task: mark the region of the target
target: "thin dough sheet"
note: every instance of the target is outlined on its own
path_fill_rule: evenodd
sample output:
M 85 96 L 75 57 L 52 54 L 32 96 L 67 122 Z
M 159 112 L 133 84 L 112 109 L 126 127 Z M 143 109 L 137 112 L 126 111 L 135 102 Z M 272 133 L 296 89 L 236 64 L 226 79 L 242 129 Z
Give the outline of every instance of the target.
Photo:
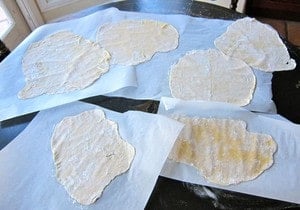
M 172 116 L 173 119 L 177 120 L 185 125 L 174 146 L 169 156 L 170 159 L 178 162 L 188 164 L 197 168 L 202 176 L 209 181 L 216 184 L 223 185 L 238 184 L 241 182 L 252 180 L 256 178 L 273 164 L 273 155 L 276 151 L 277 145 L 273 138 L 269 135 L 261 133 L 248 132 L 244 121 L 240 120 L 212 118 L 188 117 L 181 115 L 177 116 Z
M 51 145 L 56 172 L 57 179 L 64 187 L 71 197 L 75 199 L 78 203 L 85 205 L 89 205 L 95 202 L 102 194 L 104 190 L 111 182 L 115 178 L 128 170 L 133 160 L 135 153 L 134 147 L 126 141 L 122 139 L 119 133 L 117 123 L 106 118 L 104 112 L 100 108 L 83 112 L 75 116 L 70 116 L 65 118 L 60 122 L 56 126 L 51 139 Z
M 33 43 L 27 50 L 22 61 L 22 67 L 26 84 L 24 88 L 19 92 L 18 97 L 24 99 L 35 97 L 44 94 L 50 94 L 67 93 L 76 90 L 80 90 L 89 86 L 109 70 L 109 66 L 110 54 L 104 49 L 97 44 L 83 38 L 69 31 L 60 31 L 49 36 L 38 42 Z
M 179 35 L 177 30 L 171 25 L 165 22 L 160 22 L 160 21 L 144 19 L 145 20 L 124 20 L 119 22 L 113 23 L 108 23 L 100 27 L 97 32 L 97 37 L 96 39 L 99 44 L 110 52 L 112 56 L 111 64 L 130 65 L 136 65 L 151 59 L 154 54 L 158 52 L 167 52 L 173 50 L 177 48 L 178 44 Z
M 216 39 L 214 43 L 216 47 L 227 55 L 230 56 L 241 59 L 251 66 L 266 72 L 270 72 L 287 70 L 291 70 L 296 67 L 296 63 L 294 59 L 291 59 L 287 49 L 276 31 L 270 26 L 266 24 L 261 23 L 253 18 L 245 17 L 247 18 L 240 19 L 229 25 L 226 32 Z
M 230 103 L 242 106 L 249 104 L 252 98 L 255 89 L 256 81 L 255 75 L 249 66 L 241 60 L 229 57 L 217 50 L 213 49 L 206 50 L 198 50 L 189 52 L 179 59 L 177 63 L 172 66 L 169 75 L 169 86 L 173 97 L 186 100 L 197 100 L 218 101 Z

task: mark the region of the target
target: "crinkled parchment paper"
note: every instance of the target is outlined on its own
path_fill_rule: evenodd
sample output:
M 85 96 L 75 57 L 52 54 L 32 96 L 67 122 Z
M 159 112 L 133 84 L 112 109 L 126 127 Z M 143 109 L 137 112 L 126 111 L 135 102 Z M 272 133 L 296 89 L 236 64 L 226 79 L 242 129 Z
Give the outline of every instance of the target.
M 247 130 L 252 132 L 263 133 L 271 135 L 277 144 L 277 150 L 274 155 L 274 164 L 254 180 L 245 182 L 239 184 L 226 187 L 210 183 L 204 179 L 198 171 L 193 167 L 188 165 L 167 160 L 161 173 L 163 176 L 192 183 L 215 187 L 223 189 L 261 196 L 276 199 L 292 202 L 300 204 L 300 152 L 300 125 L 294 124 L 288 121 L 282 119 L 276 115 L 262 115 L 250 112 L 248 110 L 231 105 L 217 102 L 183 101 L 167 98 L 162 98 L 158 113 L 167 116 L 174 114 L 180 114 L 193 117 L 195 116 L 200 117 L 226 118 L 244 120 L 247 124 Z
M 37 111 L 89 97 L 99 95 L 119 96 L 137 99 L 154 99 L 158 100 L 163 96 L 171 97 L 171 95 L 168 83 L 168 77 L 171 65 L 177 62 L 179 58 L 189 51 L 193 50 L 214 48 L 214 40 L 219 36 L 226 31 L 227 26 L 233 22 L 216 19 L 197 18 L 184 15 L 164 15 L 118 11 L 115 7 L 105 10 L 99 11 L 85 17 L 62 22 L 47 24 L 38 28 L 29 35 L 0 65 L 0 121 L 32 112 Z M 177 49 L 166 53 L 156 53 L 151 60 L 136 66 L 112 66 L 109 72 L 104 75 L 91 86 L 83 90 L 74 92 L 67 94 L 47 95 L 25 100 L 21 100 L 17 98 L 17 94 L 23 87 L 25 83 L 21 63 L 23 55 L 31 43 L 38 41 L 51 34 L 63 30 L 69 30 L 89 40 L 95 41 L 97 29 L 105 23 L 112 22 L 116 22 L 125 19 L 151 19 L 166 22 L 174 26 L 179 31 L 179 45 Z M 257 78 L 257 83 L 253 99 L 250 104 L 246 106 L 246 109 L 263 112 L 275 112 L 275 107 L 272 98 L 271 84 L 272 74 L 255 70 L 254 71 Z
M 79 102 L 69 104 L 43 111 L 38 114 L 23 132 L 0 152 L 0 209 L 60 209 L 65 210 L 70 209 L 142 209 L 144 208 L 156 182 L 157 178 L 170 151 L 183 125 L 175 121 L 162 116 L 140 112 L 130 111 L 123 114 L 107 110 L 93 105 Z M 136 154 L 129 170 L 125 173 L 115 178 L 104 190 L 102 195 L 95 203 L 88 206 L 83 206 L 75 202 L 68 194 L 62 185 L 58 183 L 55 177 L 55 173 L 54 162 L 52 158 L 51 145 L 51 137 L 55 125 L 67 116 L 76 115 L 84 111 L 93 109 L 100 108 L 105 112 L 107 118 L 118 123 L 119 131 L 122 138 L 130 143 L 135 149 Z

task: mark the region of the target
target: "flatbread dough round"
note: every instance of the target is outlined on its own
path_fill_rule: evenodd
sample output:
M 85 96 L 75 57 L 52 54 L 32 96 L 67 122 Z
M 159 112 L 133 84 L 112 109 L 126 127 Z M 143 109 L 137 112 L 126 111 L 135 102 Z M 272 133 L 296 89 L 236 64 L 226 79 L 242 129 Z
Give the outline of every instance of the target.
M 28 49 L 23 57 L 22 66 L 26 84 L 24 88 L 19 92 L 18 97 L 22 99 L 30 98 L 45 94 L 67 93 L 75 90 L 79 90 L 85 88 L 90 85 L 102 75 L 109 70 L 109 63 L 110 57 L 109 53 L 97 44 L 83 38 L 68 31 L 62 31 L 51 35 L 40 41 L 32 44 Z
M 210 49 L 208 50 L 201 50 L 189 52 L 181 58 L 179 59 L 178 63 L 172 66 L 171 69 L 169 79 L 169 84 L 172 96 L 176 98 L 187 100 L 202 100 L 226 102 L 242 106 L 249 104 L 252 98 L 255 87 L 256 80 L 254 74 L 249 66 L 239 59 L 231 58 L 214 49 Z
M 134 157 L 135 153 L 134 147 L 125 141 L 120 137 L 116 123 L 110 120 L 106 119 L 103 111 L 95 108 L 94 110 L 86 111 L 78 115 L 64 118 L 61 122 L 56 125 L 51 141 L 51 144 L 56 171 L 57 180 L 62 184 L 71 197 L 81 204 L 86 205 L 93 203 L 96 199 L 100 197 L 105 187 L 117 176 L 125 172 L 129 169 Z
M 167 23 L 151 20 L 124 20 L 119 22 L 106 24 L 100 27 L 97 33 L 97 42 L 111 53 L 112 57 L 111 64 L 132 65 L 136 65 L 151 59 L 153 55 L 157 52 L 165 52 L 170 51 L 178 47 L 178 43 L 179 35 L 176 29 L 171 25 Z
M 215 40 L 215 46 L 224 53 L 229 56 L 241 59 L 249 65 L 260 70 L 268 72 L 287 70 L 295 69 L 296 65 L 295 60 L 291 59 L 288 52 L 286 47 L 283 43 L 278 34 L 273 28 L 268 25 L 261 23 L 253 18 L 245 17 L 247 18 L 240 19 L 228 26 L 227 31 Z
M 191 118 L 178 116 L 173 119 L 175 119 L 185 124 L 184 128 L 180 134 L 169 156 L 169 158 L 177 162 L 188 164 L 195 167 L 200 171 L 201 175 L 209 181 L 221 185 L 237 184 L 244 181 L 253 180 L 273 164 L 273 155 L 278 147 L 270 135 L 248 132 L 246 129 L 246 122 L 239 120 L 204 118 Z

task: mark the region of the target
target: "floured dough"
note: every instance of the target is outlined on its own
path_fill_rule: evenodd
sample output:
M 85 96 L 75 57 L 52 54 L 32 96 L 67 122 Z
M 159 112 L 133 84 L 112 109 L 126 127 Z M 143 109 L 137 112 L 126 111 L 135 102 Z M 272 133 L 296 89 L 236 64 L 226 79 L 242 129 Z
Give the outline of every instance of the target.
M 90 85 L 102 75 L 109 70 L 109 63 L 110 57 L 109 53 L 97 44 L 83 38 L 68 31 L 62 31 L 51 35 L 40 41 L 32 44 L 28 49 L 23 57 L 22 66 L 26 84 L 24 88 L 19 92 L 18 97 L 22 99 L 30 98 L 44 94 L 66 93 L 72 91 L 82 89 Z
M 295 69 L 296 65 L 295 60 L 291 59 L 288 52 L 286 47 L 283 43 L 278 34 L 273 28 L 254 19 L 246 17 L 247 18 L 240 19 L 231 24 L 227 29 L 228 30 L 214 41 L 216 47 L 227 55 L 230 56 L 241 59 L 251 66 L 260 70 L 268 72 L 287 70 Z
M 240 120 L 204 118 L 189 118 L 176 116 L 175 119 L 185 124 L 185 126 L 177 140 L 169 156 L 169 158 L 175 161 L 191 165 L 195 167 L 200 171 L 201 175 L 209 181 L 221 185 L 225 185 L 236 184 L 244 181 L 253 180 L 273 164 L 273 155 L 276 150 L 276 144 L 270 135 L 248 132 L 246 129 L 246 123 Z
M 178 63 L 172 66 L 171 69 L 169 79 L 169 84 L 172 96 L 176 98 L 187 100 L 202 100 L 226 102 L 242 106 L 246 105 L 251 101 L 255 87 L 256 80 L 251 68 L 242 61 L 238 59 L 228 57 L 217 50 L 210 49 L 208 50 L 201 50 L 189 52 L 181 58 L 179 59 Z
M 125 20 L 115 23 L 109 23 L 100 27 L 97 33 L 97 42 L 111 53 L 112 57 L 111 64 L 132 65 L 136 65 L 151 59 L 153 55 L 157 52 L 166 52 L 174 49 L 178 46 L 178 42 L 179 36 L 177 30 L 171 25 L 167 23 L 151 20 Z
M 93 203 L 96 199 L 100 197 L 105 187 L 117 176 L 123 173 L 129 169 L 134 157 L 135 153 L 134 147 L 125 141 L 120 137 L 116 123 L 105 118 L 104 111 L 95 108 L 94 110 L 86 111 L 78 115 L 64 118 L 61 122 L 56 125 L 51 141 L 51 144 L 56 171 L 57 180 L 63 185 L 70 196 L 80 203 L 86 205 Z

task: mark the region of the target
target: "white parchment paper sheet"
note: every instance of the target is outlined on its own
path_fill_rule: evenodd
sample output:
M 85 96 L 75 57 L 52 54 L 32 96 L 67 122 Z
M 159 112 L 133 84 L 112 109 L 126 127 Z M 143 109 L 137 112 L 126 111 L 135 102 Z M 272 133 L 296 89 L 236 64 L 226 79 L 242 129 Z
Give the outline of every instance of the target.
M 294 124 L 288 121 L 275 119 L 279 115 L 268 116 L 268 117 L 250 112 L 248 110 L 227 104 L 215 102 L 200 102 L 192 101 L 186 102 L 174 99 L 164 98 L 161 101 L 158 113 L 164 115 L 169 116 L 173 114 L 180 114 L 193 117 L 218 118 L 226 118 L 244 120 L 247 124 L 247 130 L 252 132 L 265 133 L 271 135 L 277 143 L 277 150 L 274 156 L 274 164 L 255 179 L 251 181 L 241 183 L 237 185 L 231 185 L 226 187 L 217 185 L 210 183 L 203 178 L 198 170 L 191 166 L 184 164 L 175 162 L 168 159 L 165 164 L 161 174 L 163 176 L 187 182 L 209 186 L 234 191 L 246 193 L 260 196 L 292 202 L 300 204 L 300 153 L 300 125 Z
M 139 99 L 154 99 L 158 100 L 164 96 L 171 97 L 171 94 L 169 86 L 169 73 L 171 66 L 177 63 L 179 59 L 189 51 L 203 49 L 215 48 L 213 41 L 219 36 L 226 31 L 227 28 L 233 21 L 192 17 L 184 15 L 163 15 L 116 11 L 114 20 L 111 22 L 126 19 L 143 19 L 147 18 L 166 22 L 174 26 L 179 31 L 179 45 L 177 49 L 166 53 L 156 53 L 151 60 L 142 64 L 135 66 L 138 83 L 138 87 L 134 89 L 132 88 L 125 88 L 106 95 L 115 96 L 122 96 Z M 249 105 L 245 106 L 248 110 L 263 112 L 275 113 L 276 111 L 275 105 L 272 100 L 272 92 L 271 87 L 272 73 L 268 73 L 253 69 L 256 79 L 256 87 L 253 98 Z
M 63 186 L 58 183 L 55 177 L 55 173 L 54 162 L 52 158 L 51 145 L 51 136 L 54 130 L 54 126 L 65 117 L 78 114 L 84 111 L 100 107 L 80 102 L 75 102 L 69 104 L 43 111 L 38 114 L 23 132 L 0 152 L 0 209 L 16 209 L 20 210 L 37 209 L 57 209 L 55 210 L 79 209 L 143 209 L 151 193 L 165 161 L 183 125 L 166 117 L 147 113 L 130 111 L 123 114 L 103 109 L 107 118 L 112 120 L 118 123 L 120 136 L 134 146 L 136 154 L 129 171 L 115 178 L 105 189 L 101 197 L 95 203 L 88 206 L 82 206 L 71 199 Z
M 126 12 L 119 11 L 115 8 L 108 9 L 96 12 L 88 16 L 72 20 L 44 25 L 40 27 L 29 35 L 0 65 L 0 121 L 28 113 L 56 106 L 92 96 L 99 95 L 119 96 L 137 99 L 154 99 L 158 100 L 163 96 L 171 97 L 168 81 L 168 76 L 171 65 L 175 64 L 186 52 L 191 50 L 215 48 L 213 43 L 216 38 L 226 31 L 227 26 L 233 22 L 231 21 L 212 19 L 198 18 L 182 15 L 166 15 Z M 30 99 L 23 100 L 17 99 L 17 94 L 23 87 L 25 83 L 21 63 L 24 54 L 31 43 L 38 41 L 53 33 L 63 30 L 69 30 L 88 39 L 95 41 L 96 33 L 97 29 L 105 23 L 116 22 L 124 19 L 150 19 L 162 21 L 172 24 L 178 31 L 180 35 L 179 45 L 177 49 L 166 53 L 156 53 L 150 61 L 138 65 L 125 68 L 118 66 L 112 66 L 111 70 L 89 87 L 80 91 L 75 91 L 68 94 L 44 95 Z M 257 78 L 257 84 L 253 99 L 250 104 L 246 106 L 246 109 L 263 112 L 275 112 L 275 107 L 272 101 L 271 82 L 272 74 L 254 70 Z

